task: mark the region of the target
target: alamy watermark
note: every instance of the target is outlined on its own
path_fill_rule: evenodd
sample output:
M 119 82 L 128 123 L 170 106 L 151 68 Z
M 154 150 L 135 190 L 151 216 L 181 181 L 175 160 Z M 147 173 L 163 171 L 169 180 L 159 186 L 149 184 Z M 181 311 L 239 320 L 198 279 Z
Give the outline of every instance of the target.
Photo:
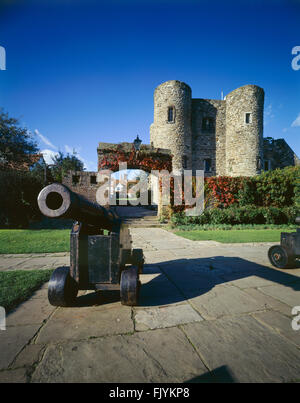
M 6 330 L 6 312 L 4 307 L 0 306 L 0 330 Z
M 291 312 L 293 316 L 296 315 L 292 320 L 292 321 L 291 325 L 293 330 L 298 331 L 296 330 L 300 330 L 300 306 L 295 306 L 292 308 L 292 312 Z
M 6 52 L 4 47 L 0 46 L 0 70 L 6 70 Z
M 95 198 L 100 205 L 117 205 L 117 195 L 119 205 L 127 205 L 127 202 L 132 205 L 149 205 L 149 192 L 156 194 L 157 198 L 161 206 L 166 206 L 170 205 L 172 196 L 172 205 L 177 206 L 185 205 L 187 207 L 185 211 L 186 215 L 193 216 L 198 216 L 204 211 L 204 170 L 198 170 L 193 178 L 191 170 L 184 170 L 183 174 L 171 173 L 166 170 L 152 170 L 149 176 L 145 175 L 132 183 L 130 190 L 128 187 L 129 181 L 126 174 L 122 174 L 122 172 L 127 172 L 127 162 L 119 162 L 118 180 L 112 176 L 115 173 L 108 169 L 99 171 L 97 177 L 97 181 L 99 185 Z M 171 192 L 171 183 L 173 188 Z
M 300 69 L 300 46 L 295 46 L 294 48 L 293 46 L 292 53 L 294 55 L 296 55 L 292 60 L 291 64 L 292 68 L 292 69 L 296 71 Z

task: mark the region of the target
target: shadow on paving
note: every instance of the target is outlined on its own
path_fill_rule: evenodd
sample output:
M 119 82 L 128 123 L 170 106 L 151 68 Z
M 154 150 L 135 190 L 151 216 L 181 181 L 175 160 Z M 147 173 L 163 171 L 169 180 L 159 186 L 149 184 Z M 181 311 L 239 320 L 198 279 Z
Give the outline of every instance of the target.
M 295 291 L 300 291 L 300 277 L 295 275 L 265 266 L 237 257 L 233 257 L 215 256 L 217 257 L 190 259 L 178 259 L 160 263 L 151 264 L 147 264 L 144 269 L 143 282 L 140 293 L 139 306 L 146 307 L 179 303 L 188 299 L 194 298 L 205 294 L 218 285 L 224 284 L 237 281 L 241 288 L 258 287 L 262 287 L 270 285 L 281 285 L 289 288 Z M 77 307 L 107 304 L 119 301 L 120 299 L 119 291 L 102 291 L 92 293 L 78 297 L 76 303 Z M 245 279 L 247 283 L 242 284 Z
M 236 381 L 231 372 L 226 365 L 224 365 L 213 370 L 188 380 L 183 383 L 235 383 Z

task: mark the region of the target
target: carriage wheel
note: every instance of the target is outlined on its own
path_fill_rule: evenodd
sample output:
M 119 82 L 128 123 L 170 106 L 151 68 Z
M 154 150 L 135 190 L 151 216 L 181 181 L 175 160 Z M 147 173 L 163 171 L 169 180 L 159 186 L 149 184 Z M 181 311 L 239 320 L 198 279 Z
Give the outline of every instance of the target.
M 134 306 L 137 305 L 138 301 L 140 285 L 138 274 L 138 267 L 130 267 L 123 270 L 121 274 L 120 291 L 120 295 L 121 303 L 124 305 Z
M 289 256 L 287 252 L 284 248 L 279 245 L 275 245 L 270 248 L 268 252 L 268 256 L 271 263 L 274 266 L 281 269 L 294 268 L 296 267 L 296 261 L 294 256 Z
M 78 291 L 78 285 L 74 279 L 70 275 L 68 267 L 58 267 L 52 274 L 49 282 L 48 289 L 48 298 L 51 305 L 56 306 L 70 306 L 74 304 Z

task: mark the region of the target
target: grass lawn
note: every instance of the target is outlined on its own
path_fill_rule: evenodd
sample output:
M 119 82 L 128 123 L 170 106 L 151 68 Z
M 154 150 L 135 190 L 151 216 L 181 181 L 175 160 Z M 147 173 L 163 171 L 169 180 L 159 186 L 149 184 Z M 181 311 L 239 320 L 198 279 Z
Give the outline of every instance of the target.
M 290 229 L 266 229 L 262 230 L 248 229 L 243 230 L 204 230 L 174 231 L 175 234 L 191 240 L 211 240 L 220 242 L 225 243 L 234 243 L 257 242 L 280 242 L 280 236 L 281 232 L 293 232 L 296 230 Z
M 33 292 L 39 288 L 46 282 L 50 279 L 51 274 L 53 270 L 32 270 L 28 271 L 22 270 L 17 270 L 15 271 L 4 271 L 0 272 L 0 306 L 3 306 L 7 312 L 11 310 L 19 304 L 27 299 L 31 296 Z
M 69 251 L 70 230 L 20 230 L 0 230 L 0 254 L 36 253 L 55 252 L 65 252 Z

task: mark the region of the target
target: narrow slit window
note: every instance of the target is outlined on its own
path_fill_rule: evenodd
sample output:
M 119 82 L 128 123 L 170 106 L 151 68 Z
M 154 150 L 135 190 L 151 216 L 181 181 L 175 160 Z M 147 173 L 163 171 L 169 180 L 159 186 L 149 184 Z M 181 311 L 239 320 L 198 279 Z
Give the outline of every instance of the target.
M 204 117 L 202 120 L 202 131 L 207 132 L 213 132 L 215 124 L 214 123 L 214 119 L 209 117 Z
M 204 171 L 207 172 L 211 172 L 211 159 L 204 159 Z
M 175 114 L 175 112 L 174 107 L 169 107 L 168 110 L 168 122 L 174 122 Z
M 264 170 L 266 171 L 270 170 L 270 161 L 269 160 L 265 160 L 264 163 Z
M 93 184 L 97 184 L 96 177 L 97 176 L 91 176 L 90 179 L 90 183 Z
M 262 161 L 261 157 L 257 157 L 257 170 L 261 170 L 262 168 Z
M 246 113 L 245 116 L 245 122 L 246 124 L 250 124 L 251 122 L 251 113 Z

